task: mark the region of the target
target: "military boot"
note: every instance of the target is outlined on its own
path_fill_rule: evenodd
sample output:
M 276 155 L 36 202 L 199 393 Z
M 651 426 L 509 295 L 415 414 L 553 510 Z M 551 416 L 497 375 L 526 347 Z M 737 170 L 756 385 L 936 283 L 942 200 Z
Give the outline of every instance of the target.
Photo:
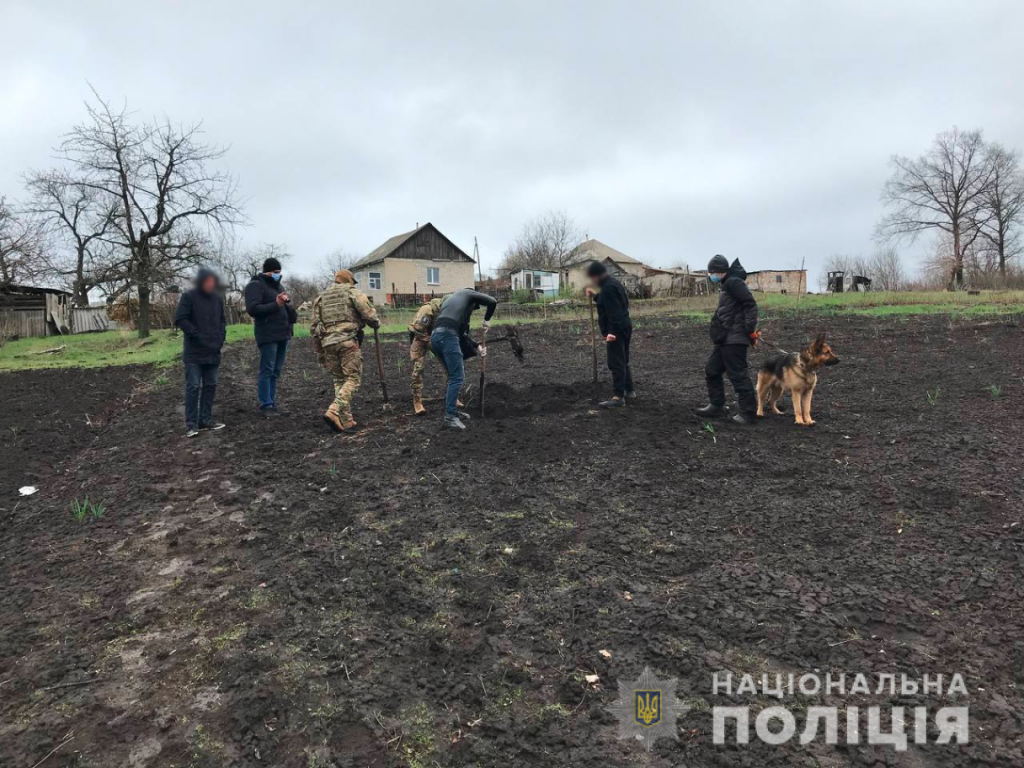
M 414 412 L 416 416 L 423 415 L 426 411 L 426 410 L 423 404 L 422 397 L 421 395 L 414 395 L 413 400 Z
M 333 430 L 337 432 L 344 432 L 344 423 L 338 414 L 334 407 L 330 408 L 324 413 L 323 418 L 326 424 Z

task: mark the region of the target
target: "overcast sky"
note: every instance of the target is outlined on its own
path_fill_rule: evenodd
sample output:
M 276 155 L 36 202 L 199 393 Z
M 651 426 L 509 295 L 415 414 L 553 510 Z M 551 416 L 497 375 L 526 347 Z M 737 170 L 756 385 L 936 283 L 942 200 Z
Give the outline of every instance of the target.
M 89 86 L 146 117 L 165 114 L 178 122 L 203 121 L 209 140 L 230 145 L 227 162 L 240 179 L 252 225 L 240 233 L 244 241 L 284 243 L 306 269 L 337 247 L 364 254 L 389 237 L 430 220 L 468 253 L 478 236 L 485 269 L 494 266 L 525 220 L 548 209 L 564 209 L 591 236 L 651 265 L 703 267 L 714 252 L 741 258 L 748 269 L 809 267 L 814 288 L 819 266 L 831 252 L 871 253 L 889 155 L 922 153 L 937 132 L 953 127 L 983 128 L 991 139 L 1024 148 L 1023 54 L 1024 3 L 1017 0 L 786 2 L 689 3 L 673 0 L 645 1 L 391 2 L 156 2 L 27 2 L 0 0 L 0 195 L 22 196 L 20 176 L 29 167 L 47 166 L 60 135 L 82 117 Z

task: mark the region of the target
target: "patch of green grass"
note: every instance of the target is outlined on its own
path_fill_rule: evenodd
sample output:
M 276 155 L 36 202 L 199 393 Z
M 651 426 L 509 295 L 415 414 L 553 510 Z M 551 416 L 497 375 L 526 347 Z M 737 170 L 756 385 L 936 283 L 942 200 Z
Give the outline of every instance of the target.
M 242 624 L 215 637 L 213 641 L 213 646 L 217 651 L 221 651 L 229 645 L 234 643 L 241 639 L 245 634 L 247 628 L 246 625 Z
M 936 405 L 939 401 L 941 394 L 941 389 L 937 387 L 935 390 L 930 390 L 926 392 L 926 396 L 928 401 L 930 405 Z
M 109 331 L 100 333 L 71 335 L 62 337 L 28 338 L 9 342 L 0 349 L 0 371 L 64 368 L 96 368 L 112 366 L 152 364 L 158 367 L 170 367 L 180 360 L 183 343 L 182 336 L 169 330 L 154 330 L 149 338 L 140 339 L 134 331 Z M 227 326 L 226 344 L 253 340 L 253 326 L 245 324 Z M 309 337 L 308 327 L 295 325 L 295 338 Z M 159 376 L 156 382 L 159 386 L 168 383 L 166 376 Z M 61 347 L 61 352 L 44 353 Z
M 79 523 L 84 523 L 89 517 L 93 520 L 101 518 L 105 511 L 104 505 L 92 503 L 87 497 L 81 501 L 74 499 L 71 504 L 71 516 Z
M 993 400 L 998 399 L 1002 397 L 1003 393 L 1002 387 L 998 385 L 993 384 L 986 388 Z
M 427 768 L 436 764 L 434 758 L 437 753 L 442 742 L 436 730 L 433 713 L 426 704 L 422 703 L 404 710 L 401 716 L 403 736 L 401 743 L 401 750 L 409 764 L 410 768 Z

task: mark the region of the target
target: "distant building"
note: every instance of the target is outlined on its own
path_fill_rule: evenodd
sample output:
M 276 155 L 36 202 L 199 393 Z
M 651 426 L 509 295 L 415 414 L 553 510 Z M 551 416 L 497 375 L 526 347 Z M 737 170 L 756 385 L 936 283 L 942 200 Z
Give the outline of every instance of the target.
M 72 296 L 69 292 L 48 288 L 7 284 L 0 287 L 0 332 L 7 337 L 38 337 L 64 335 L 72 332 L 71 310 L 72 304 Z
M 589 282 L 586 273 L 586 268 L 591 261 L 603 262 L 613 274 L 629 275 L 637 279 L 643 278 L 648 268 L 645 264 L 595 239 L 590 239 L 578 246 L 574 252 L 574 260 L 569 264 L 562 267 L 560 274 L 562 285 L 574 290 L 582 290 Z
M 555 271 L 532 269 L 523 269 L 511 273 L 510 278 L 511 291 L 527 290 L 531 291 L 535 297 L 550 297 L 558 295 L 560 282 L 559 273 Z
M 776 293 L 801 295 L 807 292 L 806 270 L 760 270 L 747 273 L 746 283 L 751 290 L 766 293 Z
M 475 283 L 475 261 L 429 222 L 413 230 L 391 238 L 351 267 L 360 287 L 375 303 L 405 306 L 464 288 L 473 288 Z

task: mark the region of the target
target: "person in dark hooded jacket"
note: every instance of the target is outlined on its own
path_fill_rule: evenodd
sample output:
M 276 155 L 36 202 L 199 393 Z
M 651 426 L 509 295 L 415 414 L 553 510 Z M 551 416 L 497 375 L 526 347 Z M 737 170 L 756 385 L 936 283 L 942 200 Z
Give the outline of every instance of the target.
M 225 425 L 213 421 L 212 416 L 222 349 L 227 334 L 223 300 L 218 290 L 219 284 L 218 276 L 210 270 L 204 268 L 199 270 L 195 279 L 195 286 L 181 295 L 175 314 L 175 325 L 184 334 L 183 359 L 185 367 L 185 409 L 186 435 L 194 438 L 201 430 L 221 430 Z
M 297 320 L 297 312 L 291 305 L 291 300 L 281 283 L 282 265 L 278 259 L 271 257 L 264 261 L 261 273 L 254 276 L 244 289 L 246 311 L 253 317 L 255 337 L 260 354 L 258 381 L 258 397 L 260 413 L 266 416 L 280 416 L 276 399 L 277 383 L 285 363 L 289 341 L 293 334 L 293 326 Z
M 708 264 L 709 279 L 720 286 L 719 304 L 711 320 L 709 331 L 714 347 L 705 367 L 706 381 L 710 404 L 695 411 L 699 416 L 718 417 L 729 413 L 725 401 L 724 375 L 728 375 L 736 394 L 739 410 L 732 420 L 745 425 L 755 424 L 757 407 L 755 392 L 748 373 L 747 354 L 749 347 L 757 341 L 758 306 L 745 282 L 746 274 L 738 259 L 730 265 L 723 255 L 715 255 Z

